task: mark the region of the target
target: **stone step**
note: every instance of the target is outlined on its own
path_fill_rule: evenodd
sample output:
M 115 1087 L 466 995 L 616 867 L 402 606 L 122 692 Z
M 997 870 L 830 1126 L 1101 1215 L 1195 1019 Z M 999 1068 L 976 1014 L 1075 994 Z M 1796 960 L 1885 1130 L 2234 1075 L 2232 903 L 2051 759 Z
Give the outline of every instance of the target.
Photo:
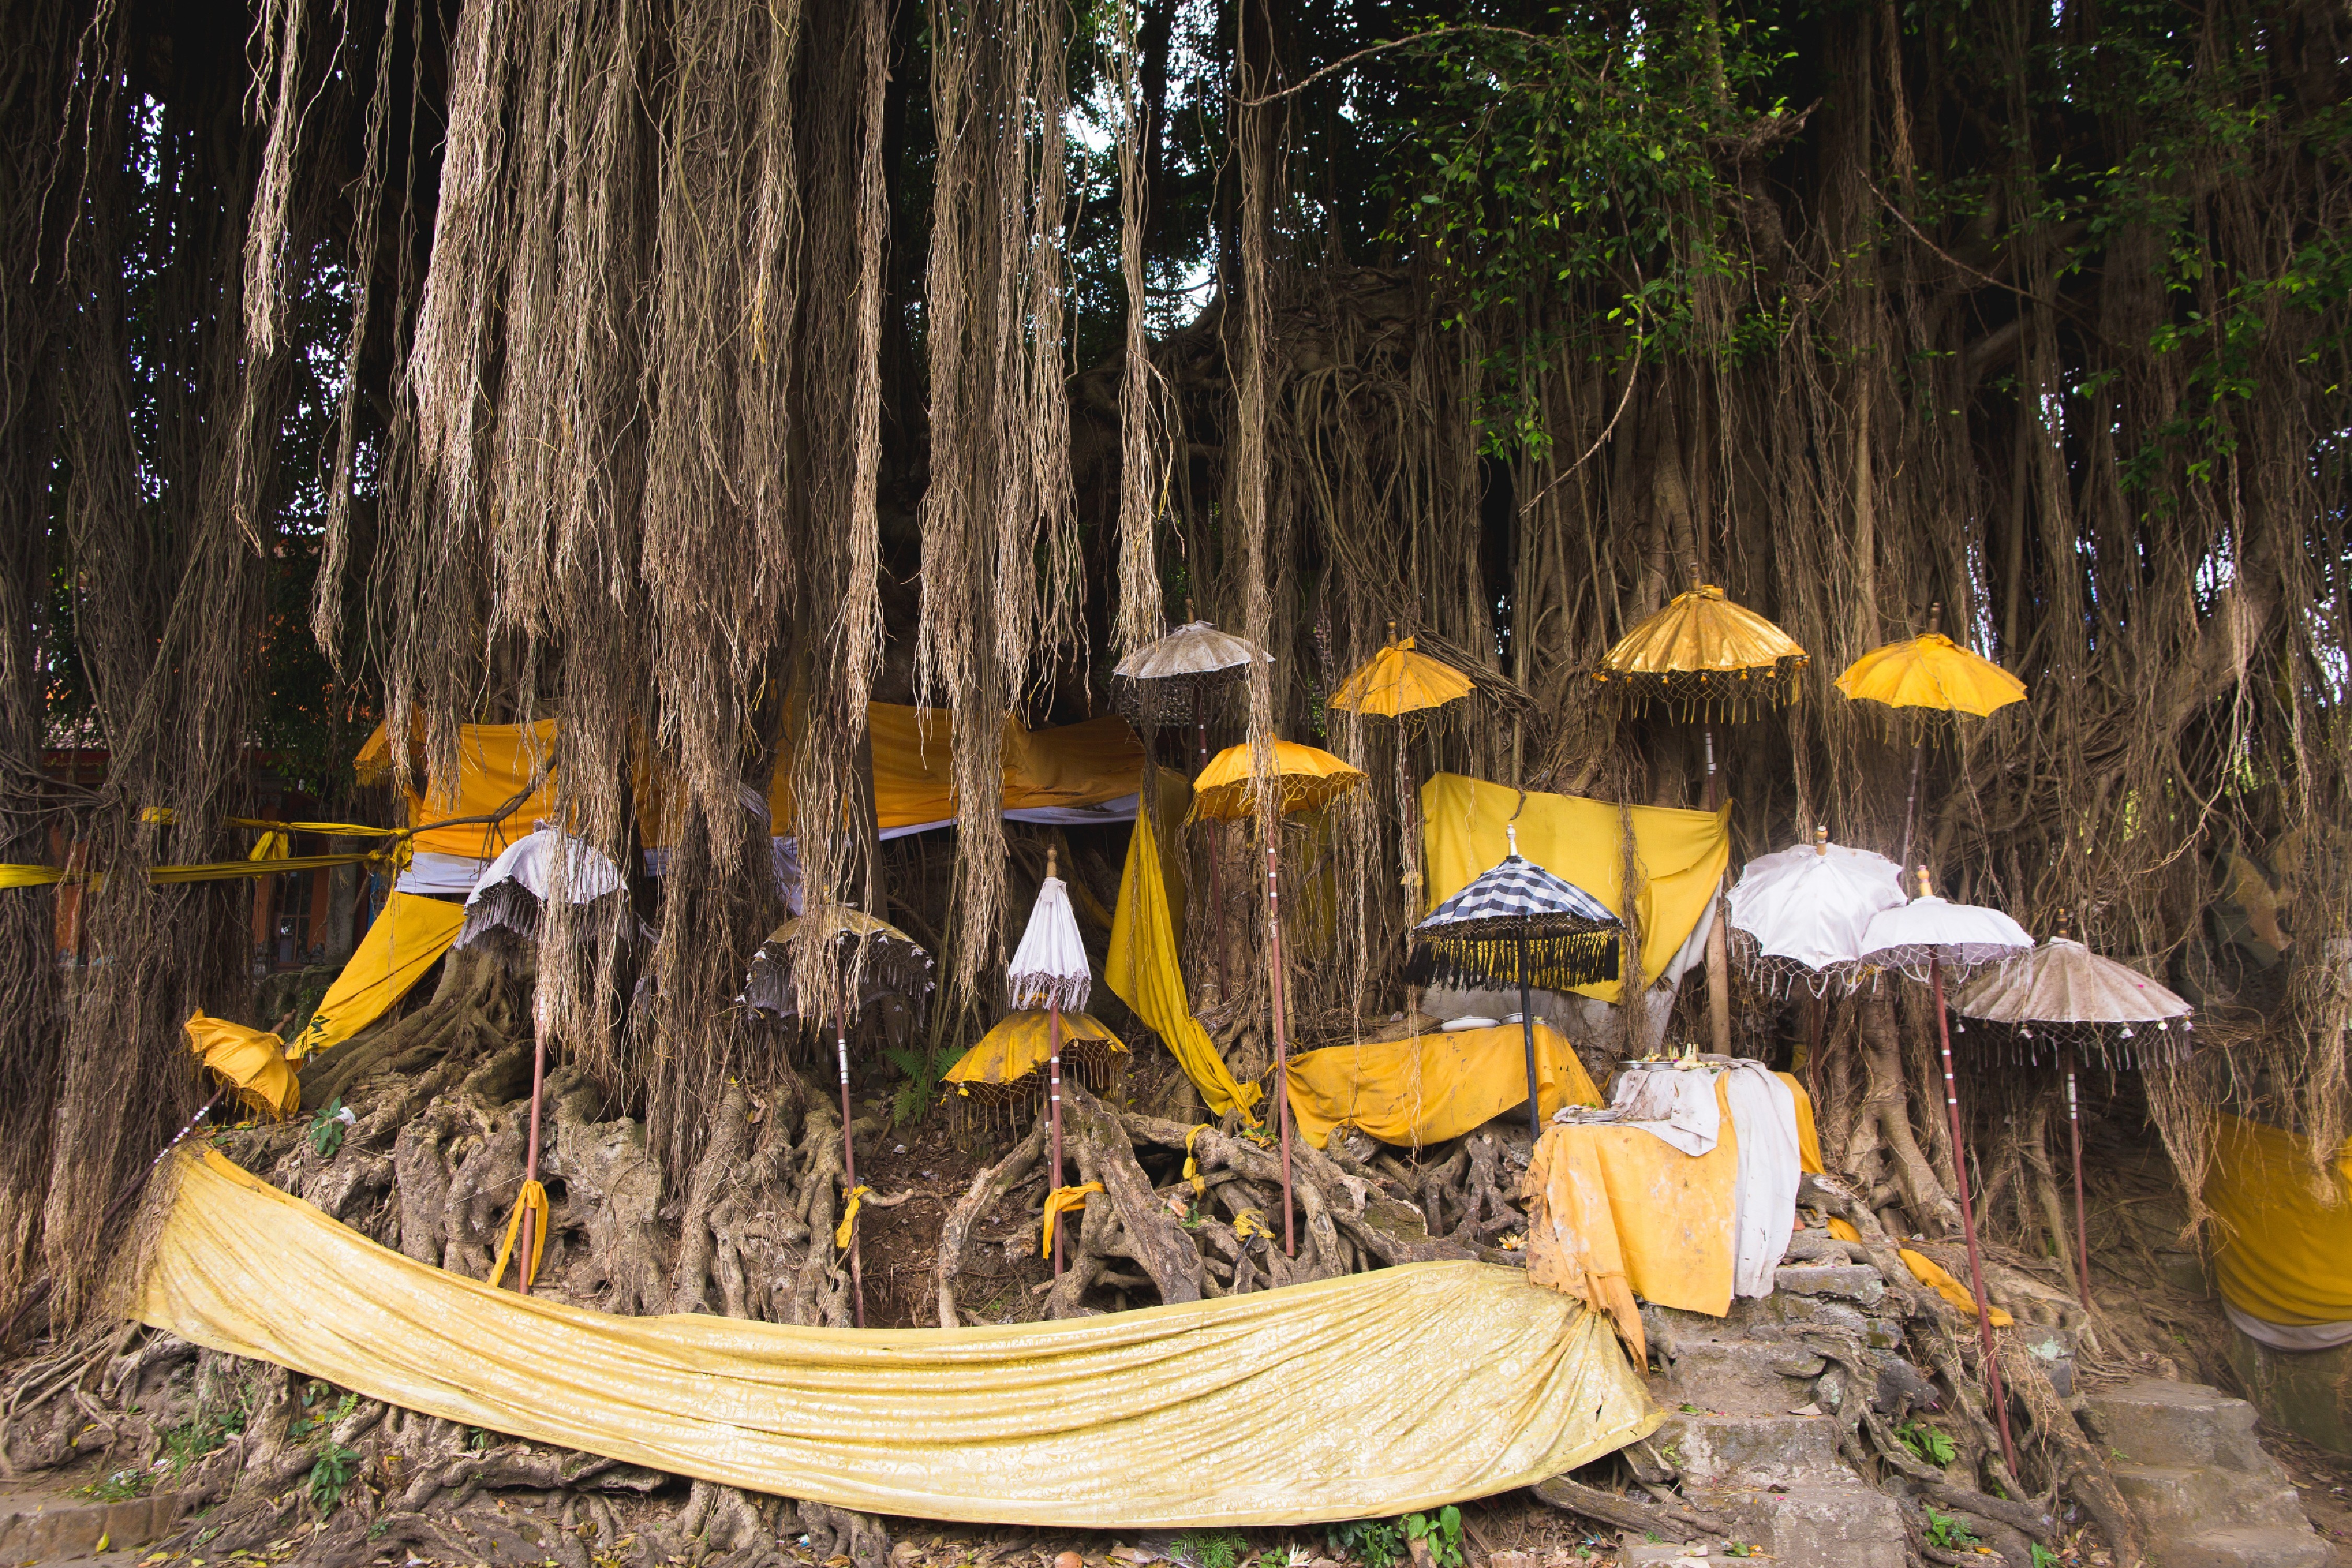
M 67 1498 L 12 1508 L 0 1514 L 0 1562 L 15 1563 L 58 1562 L 145 1545 L 168 1532 L 178 1521 L 182 1504 L 180 1492 L 170 1491 L 110 1503 Z
M 1800 1344 L 1733 1339 L 1683 1341 L 1675 1345 L 1673 1363 L 1653 1394 L 1660 1405 L 1670 1409 L 1682 1403 L 1695 1404 L 1706 1412 L 1747 1416 L 1781 1416 L 1812 1398 L 1809 1381 L 1826 1369 L 1824 1359 Z
M 1775 1568 L 1904 1568 L 1906 1560 L 1906 1539 L 1900 1510 L 1895 1500 L 1843 1472 L 1791 1485 L 1782 1491 L 1748 1490 L 1693 1494 L 1695 1504 L 1735 1520 L 1743 1540 L 1763 1550 Z
M 2158 1467 L 2119 1463 L 2110 1467 L 2118 1490 L 2150 1537 L 2185 1537 L 2202 1531 L 2229 1528 L 2308 1528 L 2298 1494 L 2281 1473 L 2275 1482 L 2211 1467 Z
M 2258 1414 L 2252 1405 L 2208 1386 L 2155 1379 L 2146 1379 L 2087 1394 L 2082 1416 L 2095 1436 L 2130 1463 L 2164 1468 L 2216 1467 L 2284 1483 L 2284 1470 L 2260 1447 L 2252 1432 Z
M 1700 1487 L 1762 1487 L 1807 1483 L 1846 1475 L 1839 1458 L 1837 1423 L 1826 1416 L 1764 1415 L 1727 1415 L 1671 1412 L 1649 1442 L 1675 1468 L 1687 1485 Z
M 1864 1309 L 1874 1307 L 1885 1297 L 1885 1281 L 1875 1268 L 1857 1264 L 1803 1263 L 1780 1265 L 1775 1269 L 1774 1293 L 1822 1297 L 1847 1301 Z
M 2250 1527 L 2209 1531 L 2172 1541 L 2150 1542 L 2147 1556 L 2152 1568 L 2328 1568 L 2336 1560 L 2334 1548 L 2305 1524 L 2299 1527 Z

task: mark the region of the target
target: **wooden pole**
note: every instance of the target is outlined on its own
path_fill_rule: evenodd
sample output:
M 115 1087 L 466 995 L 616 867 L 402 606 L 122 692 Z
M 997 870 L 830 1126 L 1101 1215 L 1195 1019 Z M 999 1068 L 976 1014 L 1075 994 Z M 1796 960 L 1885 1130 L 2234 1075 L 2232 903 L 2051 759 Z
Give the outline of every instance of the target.
M 1057 990 L 1049 992 L 1049 1110 L 1051 1124 L 1052 1190 L 1058 1190 L 1064 1185 L 1064 1168 L 1060 1064 L 1061 1022 Z M 1053 1273 L 1057 1279 L 1063 1269 L 1064 1237 L 1069 1217 L 1066 1214 L 1054 1230 Z M 1056 875 L 1058 852 L 1049 845 L 1047 876 L 1049 879 Z
M 1923 732 L 1915 743 L 1901 848 L 1897 860 L 1898 867 L 1910 864 L 1910 850 L 1913 840 L 1925 738 Z M 1931 605 L 1927 633 L 1934 636 L 1939 628 L 1940 616 L 1940 603 Z
M 856 1185 L 848 1068 L 845 1040 L 845 995 L 837 988 L 835 1016 L 837 1068 L 842 1108 L 842 1132 L 845 1160 L 845 1192 L 853 1192 Z M 853 1219 L 849 1249 L 854 1294 L 856 1327 L 865 1327 L 862 1291 L 862 1269 L 857 1230 Z
M 1213 820 L 1210 831 L 1209 856 L 1210 888 L 1215 923 L 1214 984 L 1218 1001 L 1223 999 L 1226 980 L 1226 939 L 1225 912 L 1221 891 L 1221 855 L 1225 828 Z M 1196 679 L 1193 683 L 1196 725 L 1196 781 L 1210 761 L 1205 720 L 1205 683 Z
M 2070 1041 L 2061 1046 L 2065 1074 L 2067 1108 L 2073 1162 L 2077 1237 L 2077 1259 L 2083 1303 L 2087 1310 L 2092 1304 L 2092 1284 L 2087 1255 L 2087 1236 L 2082 1141 L 2080 1131 L 2076 1072 L 2072 1045 Z
M 1284 1238 L 1286 1256 L 1296 1257 L 1292 1194 L 1291 1125 L 1287 1106 L 1286 1052 L 1286 1015 L 1278 895 L 1278 842 L 1270 838 L 1265 849 L 1273 1013 L 1276 1056 L 1275 1080 L 1281 1159 L 1284 1214 Z
M 1528 973 L 1528 933 L 1527 918 L 1523 915 L 1520 921 L 1517 947 L 1517 962 L 1528 1110 L 1532 1138 L 1539 1142 L 1543 1131 L 1530 984 Z
M 1984 1282 L 1968 1173 L 1968 1160 L 1958 1104 L 1940 961 L 1931 958 L 1930 983 L 1938 1030 L 1944 1084 L 1952 1142 L 1956 1182 L 1962 1215 L 1973 1293 L 1992 1403 L 1997 1415 L 2005 1462 L 2012 1478 L 2018 1471 Z
M 1717 1056 L 1731 1055 L 1730 1016 L 1727 970 L 1727 949 L 1720 884 L 1711 896 L 1709 930 L 1704 945 L 1708 985 L 1708 1014 L 1711 1047 Z M 1704 730 L 1706 773 L 1704 808 L 1711 812 L 1718 808 L 1720 787 L 1711 724 Z M 1639 984 L 1638 973 L 1633 984 Z

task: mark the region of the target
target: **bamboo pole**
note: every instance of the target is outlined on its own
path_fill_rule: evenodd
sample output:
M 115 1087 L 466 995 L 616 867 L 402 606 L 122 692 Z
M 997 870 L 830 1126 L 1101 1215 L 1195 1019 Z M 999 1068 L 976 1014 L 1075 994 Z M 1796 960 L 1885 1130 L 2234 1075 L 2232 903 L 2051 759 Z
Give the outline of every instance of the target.
M 1284 1215 L 1284 1238 L 1286 1256 L 1296 1257 L 1292 1194 L 1291 1121 L 1288 1114 L 1286 1068 L 1286 1013 L 1278 893 L 1278 842 L 1270 838 L 1265 849 L 1273 1013 L 1276 1058 L 1274 1087 L 1276 1099 L 1282 1174 Z
M 855 1165 L 849 1078 L 845 1039 L 845 995 L 837 985 L 835 1014 L 836 1057 L 842 1110 L 842 1131 L 845 1163 L 844 1192 L 852 1194 L 857 1185 Z M 856 1224 L 852 1217 L 849 1250 L 854 1296 L 856 1327 L 865 1327 L 862 1289 L 862 1266 Z
M 1049 1110 L 1051 1125 L 1051 1190 L 1057 1191 L 1064 1185 L 1064 1165 L 1061 1075 L 1061 1016 L 1057 990 L 1049 990 Z M 1055 1226 L 1053 1248 L 1053 1273 L 1057 1279 L 1063 1271 L 1064 1237 L 1069 1215 Z M 1048 846 L 1047 879 L 1054 879 L 1057 871 L 1057 850 Z
M 2004 1459 L 2011 1476 L 2018 1473 L 2005 1396 L 1985 1289 L 1968 1172 L 1968 1159 L 1958 1103 L 1940 958 L 1930 958 L 1930 983 L 1937 1025 L 1945 1091 L 1952 1141 L 1955 1174 L 1968 1253 L 1971 1284 L 1991 1399 L 1998 1418 Z M 1926 875 L 1924 866 L 1920 870 L 1924 888 Z

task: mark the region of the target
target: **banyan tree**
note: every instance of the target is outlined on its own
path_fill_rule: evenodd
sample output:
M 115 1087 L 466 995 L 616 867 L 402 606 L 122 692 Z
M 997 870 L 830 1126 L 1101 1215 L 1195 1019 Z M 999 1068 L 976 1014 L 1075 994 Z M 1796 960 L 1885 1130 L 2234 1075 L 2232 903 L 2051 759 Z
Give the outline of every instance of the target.
M 5 1 L 0 168 L 0 861 L 71 864 L 103 879 L 0 891 L 0 1305 L 16 1342 L 100 1319 L 129 1192 L 202 1100 L 179 1023 L 250 1006 L 242 882 L 152 882 L 145 866 L 241 858 L 257 754 L 347 816 L 394 820 L 350 763 L 381 721 L 396 793 L 455 773 L 461 725 L 552 720 L 553 817 L 627 870 L 628 899 L 547 902 L 528 963 L 456 952 L 421 999 L 305 1071 L 307 1112 L 337 1099 L 359 1118 L 331 1160 L 294 1125 L 245 1134 L 255 1167 L 412 1256 L 485 1272 L 518 1170 L 534 1008 L 558 1045 L 547 1110 L 573 1235 L 550 1263 L 583 1304 L 845 1321 L 832 1060 L 733 1005 L 750 954 L 789 914 L 768 843 L 795 821 L 797 898 L 873 911 L 937 955 L 940 994 L 905 1063 L 872 1054 L 870 1094 L 923 1087 L 985 1026 L 1051 833 L 994 809 L 1010 734 L 1108 713 L 1112 667 L 1181 619 L 1208 619 L 1273 653 L 1206 716 L 1218 744 L 1313 742 L 1375 779 L 1447 773 L 1631 805 L 1699 804 L 1701 716 L 1622 703 L 1591 672 L 1628 627 L 1703 583 L 1769 618 L 1811 656 L 1797 700 L 1713 734 L 1738 860 L 1814 836 L 1894 853 L 1917 738 L 1833 696 L 1829 679 L 1870 647 L 1941 626 L 2025 682 L 2028 699 L 1979 727 L 1927 733 L 1914 851 L 1952 896 L 2079 933 L 2195 995 L 2200 1050 L 2115 1090 L 2115 1135 L 2162 1152 L 2193 1216 L 2216 1106 L 2263 1095 L 2326 1148 L 2349 1129 L 2346 397 L 2352 224 L 2347 16 L 2317 0 L 1903 7 L 1864 0 L 1326 7 L 1177 0 Z M 1230 976 L 1202 1023 L 1237 1079 L 1270 1065 L 1262 844 L 1325 899 L 1285 923 L 1292 1031 L 1318 1045 L 1357 1038 L 1409 1005 L 1399 812 L 1371 789 L 1299 826 L 1156 824 L 1188 886 L 1185 969 Z M 1936 1236 L 1953 1224 L 1953 1140 L 1925 1085 L 1933 1025 L 1897 986 L 1831 1003 L 1812 1062 L 1826 1158 L 1869 1214 Z M 1493 1141 L 1428 1167 L 1334 1142 L 1302 1168 L 1303 1245 L 1276 1281 L 1423 1257 L 1435 1237 L 1493 1242 L 1512 1186 Z M 1069 1090 L 1076 1162 L 1166 1187 L 1189 1154 L 1255 1192 L 1276 1181 L 1243 1114 L 1187 1146 L 1199 1109 L 1163 1052 L 1138 1048 L 1129 1100 Z M 1988 1082 L 1969 1131 L 1990 1236 L 2025 1255 L 2070 1258 L 2045 1102 Z M 1137 1213 L 1029 1310 L 1069 1313 L 1236 1288 L 1234 1241 Z M 944 709 L 953 833 L 877 831 L 871 703 Z M 1396 635 L 1468 674 L 1478 693 L 1421 727 L 1367 722 L 1328 700 Z M 1019 1131 L 957 1195 L 897 1321 L 959 1321 L 955 1275 L 986 1206 L 1042 1176 Z M 1807 1037 L 1801 1008 L 1721 970 L 1751 1055 Z M 1082 917 L 1116 899 L 1118 840 L 1064 856 Z M 1139 736 L 1153 772 L 1191 773 L 1191 719 Z M 1696 1037 L 1709 981 L 1697 967 L 1669 1004 Z

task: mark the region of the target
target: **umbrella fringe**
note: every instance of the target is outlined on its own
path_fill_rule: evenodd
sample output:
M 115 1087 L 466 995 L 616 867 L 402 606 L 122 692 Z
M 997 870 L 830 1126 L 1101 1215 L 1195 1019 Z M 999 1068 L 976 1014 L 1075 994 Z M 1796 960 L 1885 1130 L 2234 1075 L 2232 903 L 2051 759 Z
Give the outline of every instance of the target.
M 1512 934 L 1424 939 L 1413 961 L 1407 967 L 1412 984 L 1465 987 L 1526 984 L 1550 990 L 1564 990 L 1617 980 L 1622 970 L 1622 949 L 1616 931 L 1537 935 L 1525 939 L 1526 959 L 1524 980 L 1521 969 L 1521 938 Z

